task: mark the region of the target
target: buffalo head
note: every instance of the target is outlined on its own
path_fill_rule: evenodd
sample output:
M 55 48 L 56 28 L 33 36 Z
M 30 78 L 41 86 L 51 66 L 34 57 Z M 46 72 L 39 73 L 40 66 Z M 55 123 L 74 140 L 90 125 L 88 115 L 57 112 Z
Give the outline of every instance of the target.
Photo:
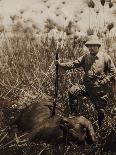
M 84 117 L 82 116 L 77 117 L 73 116 L 72 117 L 66 118 L 62 118 L 60 124 L 60 126 L 63 131 L 63 136 L 66 141 L 67 139 L 69 143 L 71 141 L 77 144 L 88 144 L 90 145 L 95 142 L 95 135 L 94 130 L 90 121 Z

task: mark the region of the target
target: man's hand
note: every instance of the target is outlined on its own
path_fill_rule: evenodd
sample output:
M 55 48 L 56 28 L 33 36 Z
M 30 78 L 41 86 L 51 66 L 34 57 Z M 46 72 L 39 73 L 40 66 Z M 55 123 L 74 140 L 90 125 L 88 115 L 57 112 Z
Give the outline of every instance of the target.
M 105 85 L 109 82 L 109 79 L 108 78 L 104 78 L 104 79 L 96 81 L 94 84 L 97 88 L 98 87 Z
M 58 67 L 60 62 L 57 60 L 54 61 L 55 66 L 57 66 L 58 64 Z
M 61 68 L 62 68 L 61 63 L 57 60 L 54 61 L 55 66 L 59 65 L 57 66 Z
M 105 77 L 105 78 L 99 81 L 100 86 L 101 85 L 105 85 L 110 82 L 109 78 Z
M 100 87 L 100 85 L 98 81 L 97 80 L 94 84 L 95 87 Z

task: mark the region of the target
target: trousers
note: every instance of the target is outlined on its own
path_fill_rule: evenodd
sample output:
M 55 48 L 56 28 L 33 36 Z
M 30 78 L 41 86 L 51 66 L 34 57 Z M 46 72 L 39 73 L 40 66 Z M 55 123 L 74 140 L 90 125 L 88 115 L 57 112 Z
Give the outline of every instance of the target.
M 88 84 L 76 84 L 74 85 L 68 90 L 69 100 L 69 104 L 71 112 L 71 115 L 77 115 L 78 113 L 77 109 L 78 103 L 78 98 L 81 97 L 85 96 L 89 98 L 91 100 L 95 107 L 98 113 L 98 123 L 100 127 L 105 116 L 104 112 L 108 104 L 109 98 L 108 93 L 109 89 L 108 91 L 108 86 L 106 85 L 98 87 L 92 86 Z

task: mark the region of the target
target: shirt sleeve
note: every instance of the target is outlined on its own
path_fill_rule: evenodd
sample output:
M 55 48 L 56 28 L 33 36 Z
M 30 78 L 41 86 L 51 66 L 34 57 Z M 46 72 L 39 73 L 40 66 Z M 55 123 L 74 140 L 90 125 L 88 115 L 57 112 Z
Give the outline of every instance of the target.
M 74 61 L 65 63 L 60 63 L 59 66 L 64 69 L 67 70 L 73 69 L 81 67 L 85 66 L 84 65 L 84 60 L 85 56 L 81 56 L 80 58 Z
M 106 60 L 107 72 L 106 80 L 109 81 L 113 80 L 116 76 L 116 68 L 110 56 L 108 55 Z

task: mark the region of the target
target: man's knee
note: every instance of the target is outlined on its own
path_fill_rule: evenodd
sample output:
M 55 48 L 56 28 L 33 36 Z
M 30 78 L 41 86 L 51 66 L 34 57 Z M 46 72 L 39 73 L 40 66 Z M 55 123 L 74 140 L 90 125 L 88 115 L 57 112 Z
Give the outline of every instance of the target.
M 81 90 L 78 85 L 73 85 L 70 89 L 69 87 L 68 94 L 71 95 L 76 96 L 80 95 L 82 91 Z

